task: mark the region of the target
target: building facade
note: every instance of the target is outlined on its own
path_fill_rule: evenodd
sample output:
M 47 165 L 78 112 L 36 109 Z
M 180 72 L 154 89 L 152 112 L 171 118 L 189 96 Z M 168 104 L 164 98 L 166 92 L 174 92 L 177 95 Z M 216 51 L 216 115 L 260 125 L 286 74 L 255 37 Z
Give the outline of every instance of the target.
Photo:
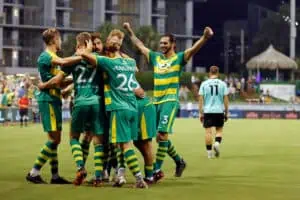
M 0 0 L 0 71 L 7 74 L 24 73 L 36 73 L 36 59 L 43 49 L 43 44 L 41 34 L 44 30 L 50 27 L 56 27 L 61 31 L 64 40 L 68 34 L 86 31 L 91 32 L 95 30 L 105 22 L 111 22 L 115 24 L 121 24 L 127 20 L 135 27 L 146 25 L 152 25 L 161 35 L 167 32 L 174 33 L 178 39 L 177 47 L 181 50 L 191 46 L 194 39 L 199 36 L 193 36 L 193 0 Z M 191 63 L 188 64 L 187 71 L 191 71 Z

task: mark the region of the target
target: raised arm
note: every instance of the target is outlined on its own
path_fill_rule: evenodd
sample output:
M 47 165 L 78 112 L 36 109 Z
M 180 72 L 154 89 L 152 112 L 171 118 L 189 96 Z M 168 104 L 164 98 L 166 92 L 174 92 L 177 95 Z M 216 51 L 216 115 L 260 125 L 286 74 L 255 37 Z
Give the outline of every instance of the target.
M 211 28 L 210 27 L 206 27 L 203 33 L 203 37 L 202 35 L 199 40 L 190 48 L 186 49 L 184 53 L 184 59 L 187 63 L 188 62 L 190 58 L 196 54 L 206 43 L 214 34 Z
M 64 78 L 64 72 L 60 71 L 59 73 L 52 78 L 46 82 L 39 82 L 38 87 L 41 90 L 49 88 L 52 88 L 59 87 L 59 86 L 62 82 Z
M 55 65 L 60 65 L 62 67 L 71 66 L 81 61 L 82 59 L 82 57 L 80 56 L 73 56 L 64 58 L 56 57 L 52 58 L 51 63 Z
M 127 21 L 126 23 L 123 24 L 124 29 L 127 30 L 131 40 L 133 43 L 139 50 L 147 59 L 149 62 L 149 54 L 150 50 L 146 47 L 145 46 L 142 41 L 141 41 L 137 38 L 130 25 Z

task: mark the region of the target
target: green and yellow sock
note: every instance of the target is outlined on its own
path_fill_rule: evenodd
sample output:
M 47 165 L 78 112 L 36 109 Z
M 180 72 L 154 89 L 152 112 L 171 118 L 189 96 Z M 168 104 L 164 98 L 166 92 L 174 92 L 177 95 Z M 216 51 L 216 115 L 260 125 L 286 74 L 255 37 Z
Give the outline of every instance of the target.
M 47 141 L 43 147 L 42 148 L 36 160 L 35 161 L 33 168 L 37 170 L 40 170 L 47 161 L 47 160 L 51 158 L 53 154 L 53 146 L 55 145 L 54 142 L 50 141 Z
M 76 139 L 71 139 L 70 143 L 72 151 L 72 154 L 75 161 L 78 169 L 83 168 L 84 166 L 83 158 L 83 154 L 81 146 L 78 140 Z
M 169 139 L 168 142 L 168 150 L 167 152 L 170 157 L 172 157 L 172 158 L 176 163 L 180 161 L 181 159 L 181 158 L 178 153 L 177 153 L 175 148 L 171 141 Z
M 144 169 L 145 177 L 151 180 L 153 177 L 153 172 L 154 166 L 152 165 L 146 166 L 145 164 Z
M 167 141 L 159 141 L 158 148 L 156 155 L 156 163 L 155 170 L 158 171 L 160 170 L 163 163 L 163 162 L 168 150 L 168 146 L 169 142 Z
M 80 146 L 81 144 L 81 147 L 83 155 L 83 160 L 85 166 L 85 164 L 89 154 L 90 142 L 85 140 L 82 140 Z
M 118 164 L 118 168 L 125 168 L 125 164 L 124 153 L 122 153 L 122 151 L 118 146 L 117 148 L 117 156 Z
M 103 170 L 103 161 L 104 153 L 104 149 L 103 145 L 99 144 L 95 145 L 94 146 L 94 161 L 95 173 L 95 177 L 98 179 L 102 178 Z
M 124 150 L 124 152 L 123 152 L 126 163 L 128 167 L 134 176 L 139 177 L 141 176 L 141 173 L 137 157 L 133 149 L 131 148 Z
M 53 154 L 52 152 L 52 157 L 50 159 L 51 172 L 52 176 L 56 176 L 57 178 L 58 174 L 58 162 L 57 149 L 58 145 L 56 144 L 52 146 L 53 148 L 52 150 Z

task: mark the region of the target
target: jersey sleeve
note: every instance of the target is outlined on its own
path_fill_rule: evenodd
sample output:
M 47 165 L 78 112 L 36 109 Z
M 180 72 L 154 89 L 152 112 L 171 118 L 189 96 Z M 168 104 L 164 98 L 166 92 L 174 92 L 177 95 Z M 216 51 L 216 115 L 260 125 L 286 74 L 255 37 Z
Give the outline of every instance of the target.
M 154 67 L 155 63 L 155 60 L 158 54 L 158 53 L 151 50 L 149 52 L 149 63 L 151 67 Z
M 184 52 L 179 52 L 178 54 L 177 52 L 178 59 L 180 66 L 180 70 L 182 71 L 183 70 L 185 65 L 186 65 L 186 62 L 184 58 Z
M 52 78 L 54 76 L 50 73 L 51 67 L 51 59 L 52 59 L 50 55 L 45 54 L 41 56 L 38 60 L 38 68 L 40 75 L 41 80 L 44 82 L 45 82 Z
M 199 90 L 199 95 L 204 95 L 204 84 L 202 83 Z
M 109 69 L 110 63 L 110 59 L 106 57 L 102 56 L 94 55 L 96 56 L 97 68 L 98 69 L 108 71 Z

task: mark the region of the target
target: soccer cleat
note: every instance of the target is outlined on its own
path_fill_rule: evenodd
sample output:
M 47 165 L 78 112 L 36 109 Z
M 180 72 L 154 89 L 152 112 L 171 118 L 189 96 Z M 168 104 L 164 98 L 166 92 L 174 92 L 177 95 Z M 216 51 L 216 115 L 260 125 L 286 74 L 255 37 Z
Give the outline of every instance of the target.
M 87 173 L 85 169 L 83 168 L 82 168 L 77 171 L 75 180 L 73 182 L 74 185 L 78 186 L 82 184 L 87 175 Z
M 148 186 L 146 182 L 142 179 L 138 181 L 137 181 L 134 186 L 134 188 L 147 189 L 148 189 Z
M 55 179 L 52 178 L 50 182 L 52 184 L 73 184 L 71 182 L 67 180 L 62 177 L 59 177 Z
M 180 161 L 176 163 L 176 166 L 175 177 L 181 177 L 184 170 L 185 170 L 186 166 L 186 162 L 182 159 Z
M 160 169 L 159 171 L 154 173 L 154 182 L 158 182 L 162 180 L 164 176 L 164 174 Z
M 113 187 L 122 187 L 125 183 L 126 185 L 126 180 L 124 176 L 118 176 L 118 177 L 114 184 L 113 183 Z
M 96 187 L 102 187 L 103 185 L 103 181 L 100 179 L 94 179 L 93 182 L 93 186 Z
M 151 185 L 155 183 L 154 180 L 154 178 L 150 179 L 151 178 L 144 178 L 144 182 L 148 183 L 147 184 L 147 185 Z
M 217 159 L 220 155 L 220 148 L 218 144 L 214 144 L 213 147 L 213 148 L 215 152 L 215 157 L 217 157 Z
M 47 184 L 41 177 L 40 175 L 36 176 L 31 176 L 29 172 L 26 177 L 26 180 L 32 183 L 37 184 Z
M 211 150 L 207 152 L 208 158 L 209 159 L 213 159 L 213 152 Z

